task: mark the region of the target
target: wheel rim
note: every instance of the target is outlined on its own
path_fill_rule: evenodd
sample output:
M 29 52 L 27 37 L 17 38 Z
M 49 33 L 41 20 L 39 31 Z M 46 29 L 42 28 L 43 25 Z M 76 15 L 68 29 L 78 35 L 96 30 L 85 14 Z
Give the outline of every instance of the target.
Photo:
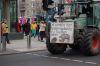
M 92 40 L 92 47 L 93 49 L 97 49 L 99 45 L 99 38 L 96 36 L 94 36 Z

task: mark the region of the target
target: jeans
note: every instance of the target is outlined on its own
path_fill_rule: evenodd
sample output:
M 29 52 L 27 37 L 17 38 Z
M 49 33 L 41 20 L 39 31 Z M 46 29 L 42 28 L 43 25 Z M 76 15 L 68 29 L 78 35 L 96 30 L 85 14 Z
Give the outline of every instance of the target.
M 6 40 L 9 45 L 10 42 L 8 37 L 8 33 L 4 33 L 3 36 L 6 36 Z
M 35 39 L 36 36 L 36 30 L 34 29 L 32 29 L 32 37 L 33 35 Z

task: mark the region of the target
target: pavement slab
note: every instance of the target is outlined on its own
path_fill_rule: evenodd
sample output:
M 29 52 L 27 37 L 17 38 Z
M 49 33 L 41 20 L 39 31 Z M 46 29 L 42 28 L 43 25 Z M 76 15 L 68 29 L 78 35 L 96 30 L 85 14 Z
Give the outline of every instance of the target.
M 32 37 L 31 40 L 31 48 L 27 48 L 27 37 L 25 35 L 24 39 L 20 40 L 13 40 L 9 41 L 12 42 L 10 44 L 6 44 L 6 51 L 4 51 L 0 50 L 0 55 L 12 54 L 19 53 L 28 52 L 37 51 L 46 50 L 45 38 L 44 41 L 45 42 L 38 41 L 37 36 L 36 38 Z

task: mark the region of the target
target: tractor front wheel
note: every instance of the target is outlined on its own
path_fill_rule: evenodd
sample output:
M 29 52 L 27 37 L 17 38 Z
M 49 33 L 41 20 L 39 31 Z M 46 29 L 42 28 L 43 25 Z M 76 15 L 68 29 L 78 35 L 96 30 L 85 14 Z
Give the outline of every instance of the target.
M 46 46 L 47 44 L 47 48 L 50 53 L 55 54 L 61 54 L 65 52 L 63 51 L 65 51 L 67 46 L 64 44 L 59 44 L 47 43 Z

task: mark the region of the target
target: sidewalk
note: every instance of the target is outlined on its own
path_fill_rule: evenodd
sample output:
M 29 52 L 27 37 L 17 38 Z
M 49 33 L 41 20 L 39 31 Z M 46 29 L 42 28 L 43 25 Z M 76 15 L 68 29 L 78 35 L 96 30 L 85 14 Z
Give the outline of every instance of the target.
M 43 42 L 41 42 L 37 40 L 37 36 L 36 38 L 32 37 L 31 40 L 31 48 L 28 49 L 27 46 L 27 37 L 25 36 L 26 37 L 22 40 L 11 40 L 11 42 L 10 40 L 11 44 L 7 44 L 7 48 L 5 52 L 4 50 L 4 52 L 0 50 L 0 55 L 12 54 L 19 53 L 30 52 L 35 51 L 46 50 L 46 46 L 45 41 Z

